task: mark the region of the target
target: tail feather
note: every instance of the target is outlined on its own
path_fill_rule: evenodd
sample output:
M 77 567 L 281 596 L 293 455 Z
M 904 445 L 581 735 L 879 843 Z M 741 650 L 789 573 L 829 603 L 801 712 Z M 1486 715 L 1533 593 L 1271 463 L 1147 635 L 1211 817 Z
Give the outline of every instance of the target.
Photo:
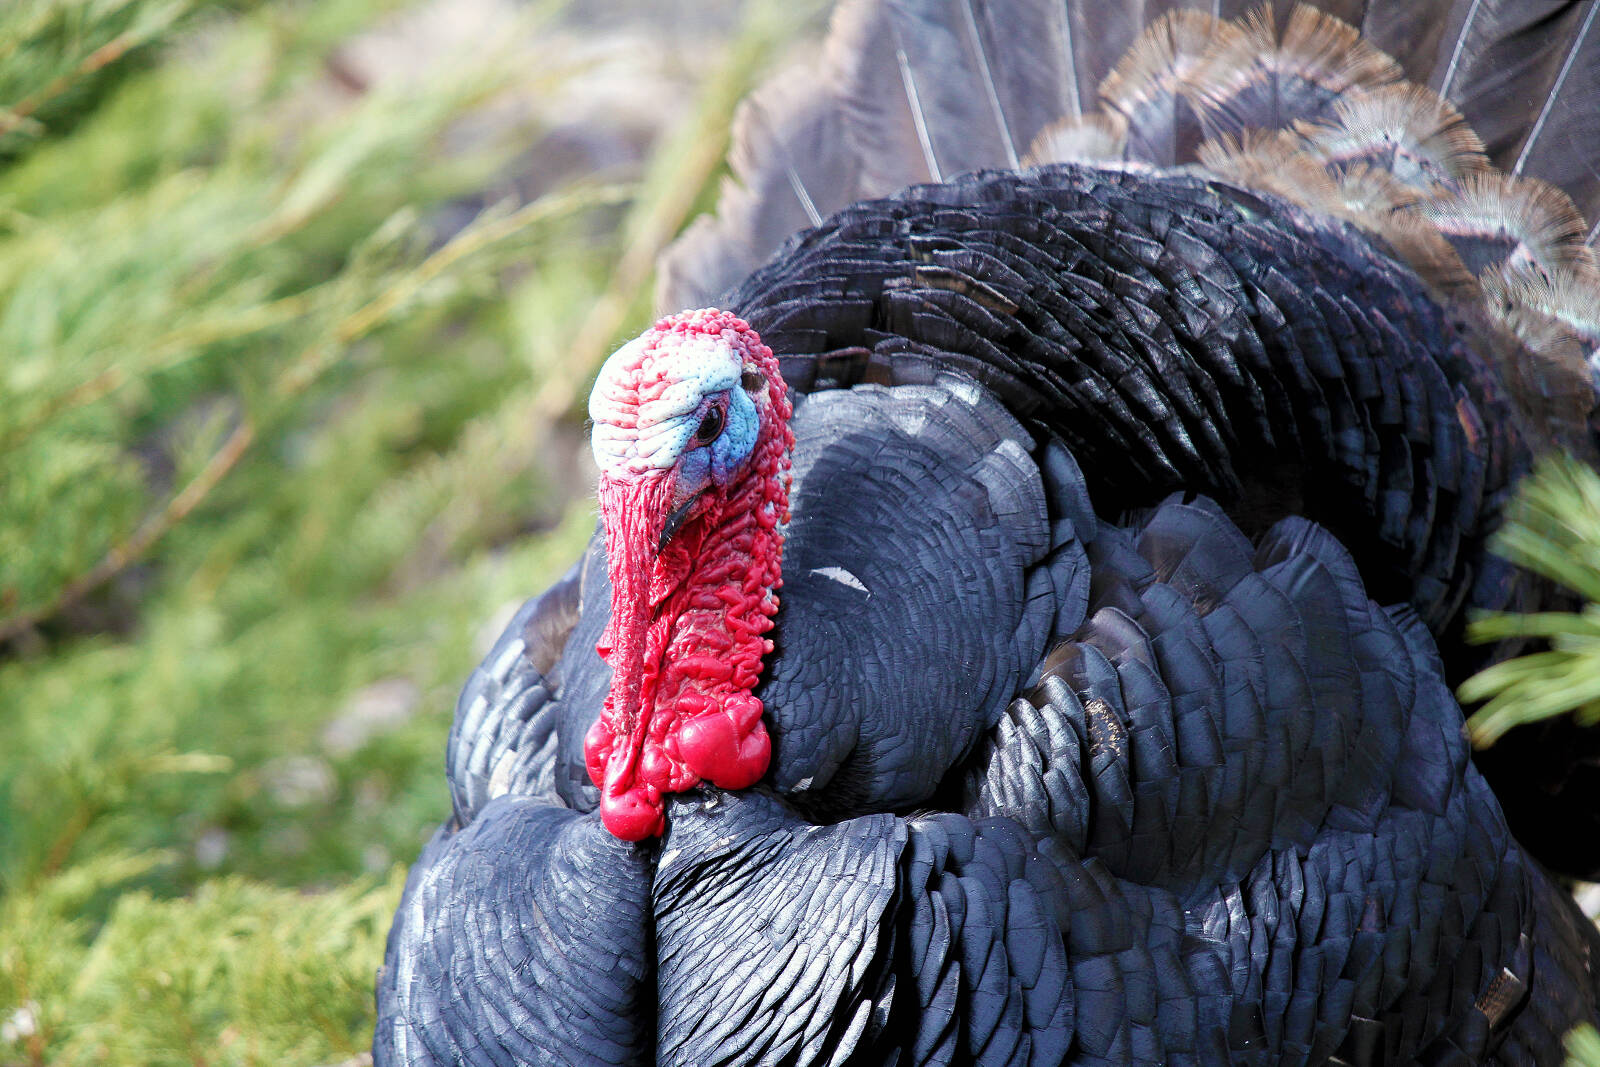
M 1478 279 L 1463 262 L 1455 246 L 1435 227 L 1412 211 L 1399 210 L 1382 217 L 1373 228 L 1403 261 L 1407 262 L 1438 294 L 1457 305 L 1471 305 L 1480 299 L 1481 291 Z M 1520 356 L 1513 343 L 1507 350 L 1505 362 L 1514 363 Z
M 1600 166 L 1595 165 L 1596 146 L 1600 141 L 1600 8 L 1600 4 L 1589 3 L 1548 94 L 1511 167 L 1511 173 L 1541 178 L 1564 189 L 1573 199 L 1580 211 L 1589 218 L 1600 216 Z
M 1067 48 L 1066 13 L 1058 0 L 1027 0 L 1003 5 L 987 0 L 890 0 L 883 4 L 846 2 L 839 9 L 825 67 L 838 78 L 851 141 L 863 159 L 866 184 L 873 193 L 886 194 L 916 181 L 937 180 L 986 165 L 1015 167 L 1040 129 L 1069 111 L 1068 68 L 1076 58 Z
M 1296 121 L 1320 122 L 1331 118 L 1336 104 L 1349 93 L 1375 89 L 1399 80 L 1402 72 L 1392 59 L 1363 41 L 1352 27 L 1309 6 L 1297 5 L 1280 35 L 1271 8 L 1263 6 L 1240 23 L 1241 34 L 1211 50 L 1188 83 L 1191 96 L 1202 108 L 1208 135 L 1230 134 L 1237 137 L 1248 129 L 1284 129 Z
M 1346 170 L 1360 163 L 1388 173 L 1403 184 L 1424 193 L 1441 183 L 1461 179 L 1488 168 L 1481 141 L 1453 104 L 1424 87 L 1409 83 L 1400 83 L 1338 98 L 1326 123 L 1299 121 L 1295 124 L 1309 151 L 1331 169 Z
M 1504 264 L 1530 264 L 1547 271 L 1570 267 L 1578 261 L 1585 224 L 1565 193 L 1550 184 L 1534 179 L 1518 179 L 1493 171 L 1473 176 L 1419 206 L 1419 211 L 1455 246 L 1470 269 L 1481 275 Z
M 1492 314 L 1501 319 L 1509 319 L 1520 315 L 1533 314 L 1557 320 L 1561 326 L 1586 342 L 1591 350 L 1600 350 L 1600 256 L 1596 256 L 1593 249 L 1586 249 L 1570 269 L 1551 272 L 1537 270 L 1530 264 L 1508 264 L 1486 274 L 1482 280 L 1486 301 Z M 1540 325 L 1533 329 L 1548 331 L 1550 326 Z
M 1065 118 L 1045 128 L 1033 141 L 1024 160 L 1025 165 L 1033 166 L 1049 160 L 1089 162 L 1122 160 L 1126 153 L 1128 123 L 1118 112 L 1098 111 L 1090 114 Z
M 972 169 L 1072 160 L 1177 166 L 1197 161 L 1211 172 L 1355 223 L 1382 239 L 1447 301 L 1464 303 L 1510 332 L 1501 360 L 1600 358 L 1590 295 L 1597 274 L 1587 256 L 1600 237 L 1600 173 L 1590 149 L 1600 136 L 1600 4 L 1578 0 L 1320 0 L 1314 5 L 1278 0 L 842 0 L 825 51 L 823 84 L 784 102 L 761 97 L 735 130 L 734 173 L 715 224 L 698 224 L 667 260 L 664 304 L 700 303 L 728 287 L 776 247 L 779 235 L 851 202 Z
M 1295 140 L 1281 131 L 1246 130 L 1237 137 L 1227 134 L 1205 141 L 1198 149 L 1198 161 L 1209 171 L 1246 187 L 1268 191 L 1315 208 L 1326 214 L 1350 217 L 1343 188 L 1319 160 L 1302 151 Z
M 1039 43 L 1066 39 L 1066 12 L 1057 0 L 1040 0 L 1013 11 L 1000 4 L 975 0 L 953 0 L 972 44 L 962 69 L 976 74 L 1003 140 L 1007 165 L 1017 167 L 1020 157 L 1041 130 L 1067 112 L 1067 57 L 1064 49 L 1041 48 Z
M 1600 137 L 1600 1 L 1588 0 L 1149 0 L 840 0 L 820 79 L 742 115 L 720 220 L 696 224 L 663 273 L 714 284 L 667 304 L 703 303 L 777 249 L 777 234 L 842 205 L 968 169 L 1071 160 L 1103 165 L 1078 189 L 1075 168 L 1047 168 L 1029 180 L 991 176 L 852 208 L 834 225 L 767 271 L 757 270 L 733 302 L 761 293 L 761 325 L 802 390 L 847 381 L 914 381 L 947 366 L 969 371 L 1022 412 L 1053 403 L 1084 415 L 1083 449 L 1121 485 L 1215 485 L 1228 496 L 1239 486 L 1234 465 L 1260 461 L 1263 492 L 1239 495 L 1241 515 L 1324 506 L 1316 491 L 1284 498 L 1296 450 L 1349 471 L 1350 537 L 1366 540 L 1439 627 L 1465 604 L 1536 609 L 1550 593 L 1515 576 L 1480 540 L 1514 480 L 1541 450 L 1563 448 L 1594 457 L 1591 416 L 1600 357 L 1600 179 L 1590 148 Z M 938 234 L 899 229 L 904 213 L 957 208 L 935 225 L 956 233 L 993 204 L 962 202 L 963 191 L 1013 189 L 1080 198 L 1083 225 L 1071 237 L 1116 270 L 1081 282 L 1055 246 L 1037 261 L 961 236 L 960 266 L 944 267 Z M 1215 199 L 1224 213 L 1292 227 L 1360 253 L 1304 292 L 1261 265 L 1271 249 L 1243 244 L 1254 223 L 1221 231 L 1186 210 L 1108 199 L 1159 187 Z M 1039 329 L 1072 352 L 1057 365 L 989 330 L 1033 296 L 1072 290 L 1038 311 Z M 1527 802 L 1524 771 L 1555 748 L 1539 741 L 1504 759 L 1497 786 L 1529 813 L 1572 801 Z M 888 241 L 904 256 L 891 285 L 853 256 Z M 1431 371 L 1407 371 L 1395 356 L 1420 346 L 1444 361 Z M 811 257 L 835 239 L 850 253 L 832 274 Z M 1400 307 L 1436 317 L 1437 330 L 1394 319 Z M 1020 235 L 1048 225 L 1028 208 L 1011 223 Z M 1328 362 L 1347 342 L 1382 358 Z M 1233 317 L 1209 319 L 1220 306 L 1248 309 L 1249 330 Z M 1415 294 L 1397 305 L 1372 288 Z M 1167 284 L 1188 271 L 1200 289 Z M 1101 310 L 1110 292 L 1126 315 Z M 1453 670 L 1477 662 L 1458 649 Z
M 883 3 L 846 1 L 836 9 L 823 59 L 824 80 L 840 87 L 839 100 L 846 127 L 847 141 L 862 160 L 862 186 L 867 195 L 882 195 L 906 185 L 939 179 L 940 171 L 932 147 L 916 84 L 896 28 L 892 11 Z
M 1187 6 L 1180 0 L 1107 0 L 1107 2 L 1066 4 L 1081 109 L 1084 113 L 1093 110 L 1097 93 L 1112 69 L 1138 39 L 1147 26 L 1169 11 Z
M 1347 210 L 1358 216 L 1378 216 L 1386 213 L 1392 215 L 1397 209 L 1409 207 L 1417 201 L 1418 193 L 1414 188 L 1396 178 L 1392 171 L 1386 168 L 1364 164 L 1356 165 L 1336 170 L 1335 175 L 1343 202 Z
M 1193 159 L 1203 136 L 1200 116 L 1190 97 L 1189 88 L 1199 65 L 1214 53 L 1231 52 L 1243 45 L 1243 32 L 1233 24 L 1196 10 L 1175 11 L 1156 21 L 1126 52 L 1101 84 L 1100 93 L 1110 112 L 1122 118 L 1128 128 L 1124 147 L 1128 157 L 1166 167 Z
M 1486 145 L 1491 160 L 1501 169 L 1511 169 L 1531 127 L 1530 101 L 1541 102 L 1549 96 L 1586 13 L 1593 5 L 1570 0 L 1559 4 L 1521 0 L 1472 0 L 1457 4 L 1450 19 L 1430 86 L 1456 103 Z
M 752 271 L 791 233 L 812 225 L 863 196 L 860 157 L 846 141 L 843 116 L 833 93 L 808 86 L 803 79 L 774 78 L 744 101 L 734 119 L 729 158 L 732 177 L 723 183 L 716 215 L 700 216 L 658 261 L 656 297 L 659 307 L 674 309 L 709 305 Z
M 1325 11 L 1357 28 L 1362 38 L 1394 59 L 1400 66 L 1406 79 L 1417 84 L 1439 88 L 1433 76 L 1441 65 L 1440 54 L 1444 51 L 1446 62 L 1450 53 L 1444 44 L 1446 32 L 1453 23 L 1459 23 L 1463 13 L 1473 0 L 1416 0 L 1412 2 L 1386 2 L 1382 0 L 1367 0 L 1358 18 L 1342 13 L 1331 4 L 1319 4 Z

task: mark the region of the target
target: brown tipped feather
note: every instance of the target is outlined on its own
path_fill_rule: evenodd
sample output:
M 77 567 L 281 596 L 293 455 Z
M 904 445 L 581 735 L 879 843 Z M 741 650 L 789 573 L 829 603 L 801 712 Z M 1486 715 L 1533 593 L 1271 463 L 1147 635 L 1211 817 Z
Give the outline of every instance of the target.
M 1244 35 L 1238 27 L 1201 12 L 1185 10 L 1169 13 L 1149 26 L 1100 85 L 1099 93 L 1109 106 L 1127 120 L 1129 156 L 1159 165 L 1171 165 L 1191 158 L 1202 136 L 1199 118 L 1187 96 L 1188 80 L 1206 56 L 1220 49 L 1233 50 Z
M 1383 215 L 1366 216 L 1363 220 L 1370 229 L 1384 239 L 1399 257 L 1448 302 L 1469 303 L 1482 299 L 1478 281 L 1465 264 L 1457 249 L 1427 220 L 1409 211 L 1402 210 Z
M 1240 28 L 1199 11 L 1181 10 L 1172 12 L 1153 22 L 1124 54 L 1100 85 L 1098 93 L 1120 111 L 1126 111 L 1175 92 L 1186 83 L 1191 70 L 1214 46 L 1233 47 L 1243 38 Z
M 1477 275 L 1506 261 L 1528 260 L 1548 270 L 1571 264 L 1577 260 L 1585 233 L 1583 219 L 1565 193 L 1550 184 L 1534 179 L 1516 179 L 1492 170 L 1463 180 L 1458 189 L 1448 190 L 1417 205 L 1419 214 L 1433 224 L 1455 247 L 1469 268 Z
M 1419 199 L 1421 195 L 1416 188 L 1403 183 L 1387 168 L 1357 164 L 1347 168 L 1335 168 L 1333 174 L 1346 210 L 1359 217 L 1386 215 L 1394 210 L 1412 207 Z
M 1330 121 L 1324 124 L 1297 122 L 1296 128 L 1310 149 L 1328 164 L 1344 168 L 1361 163 L 1390 171 L 1397 180 L 1427 193 L 1434 184 L 1480 172 L 1488 167 L 1481 142 L 1452 104 L 1426 88 L 1405 82 L 1344 96 L 1335 104 Z
M 1304 3 L 1296 5 L 1282 36 L 1278 51 L 1301 74 L 1320 83 L 1339 86 L 1345 90 L 1361 87 L 1371 89 L 1400 79 L 1402 74 L 1394 60 L 1361 38 L 1359 30 Z
M 1041 131 L 1030 147 L 1024 160 L 1025 165 L 1032 166 L 1046 163 L 1074 161 L 1085 162 L 1119 161 L 1124 158 L 1127 140 L 1127 122 L 1119 113 L 1103 110 L 1078 117 L 1063 119 Z
M 1174 166 L 1195 159 L 1228 180 L 1283 196 L 1311 211 L 1345 218 L 1376 234 L 1450 302 L 1489 300 L 1492 310 L 1474 313 L 1516 330 L 1536 352 L 1557 349 L 1559 329 L 1593 340 L 1600 317 L 1600 268 L 1581 244 L 1600 240 L 1600 168 L 1592 164 L 1600 134 L 1600 5 L 1523 0 L 1318 0 L 1318 9 L 1281 0 L 841 0 L 825 48 L 822 78 L 784 75 L 755 96 L 739 117 L 717 221 L 699 220 L 662 262 L 663 306 L 702 304 L 736 281 L 791 233 L 853 200 L 972 167 L 1122 159 Z M 1486 154 L 1500 166 L 1564 184 L 1590 216 L 1586 223 L 1559 188 L 1486 170 Z M 1445 91 L 1442 96 L 1399 80 L 1402 70 Z M 1105 107 L 1089 108 L 1097 82 Z
M 1592 350 L 1600 345 L 1600 267 L 1592 255 L 1583 255 L 1569 267 L 1546 272 L 1533 269 L 1526 265 L 1506 265 L 1485 274 L 1483 282 L 1487 303 L 1501 318 L 1515 318 L 1521 309 L 1528 309 L 1562 324 L 1581 337 Z
M 1495 347 L 1500 372 L 1530 428 L 1537 434 L 1570 451 L 1588 454 L 1592 447 L 1588 440 L 1588 418 L 1595 405 L 1594 377 L 1588 360 L 1594 348 L 1563 322 L 1532 307 L 1514 305 L 1506 308 L 1488 307 L 1489 317 L 1515 340 L 1503 339 Z
M 1202 115 L 1208 134 L 1239 133 L 1248 128 L 1281 129 L 1300 121 L 1319 123 L 1328 121 L 1338 100 L 1345 94 L 1362 89 L 1371 90 L 1398 80 L 1401 71 L 1391 58 L 1368 45 L 1352 27 L 1303 4 L 1296 6 L 1280 39 L 1270 7 L 1263 7 L 1244 20 L 1241 35 L 1211 50 L 1188 80 L 1189 93 Z
M 1198 157 L 1201 164 L 1218 175 L 1248 187 L 1272 192 L 1312 211 L 1344 217 L 1348 216 L 1339 186 L 1319 161 L 1301 150 L 1297 141 L 1284 131 L 1251 130 L 1238 139 L 1224 134 L 1199 146 Z
M 1317 157 L 1301 149 L 1299 139 L 1285 131 L 1254 131 L 1237 140 L 1225 135 L 1200 145 L 1200 164 L 1221 177 L 1255 189 L 1276 193 L 1310 211 L 1347 219 L 1383 239 L 1395 253 L 1448 302 L 1476 302 L 1481 296 L 1476 278 L 1463 263 L 1457 251 L 1432 223 L 1409 210 L 1417 200 L 1415 191 L 1397 181 L 1386 169 L 1358 165 L 1348 171 L 1329 171 Z
M 1083 112 L 1093 108 L 1098 88 L 1147 31 L 1169 13 L 1192 7 L 1210 7 L 1192 0 L 1093 0 L 1086 2 L 1067 1 L 1069 34 L 1075 53 L 1074 66 L 1078 79 L 1079 95 Z

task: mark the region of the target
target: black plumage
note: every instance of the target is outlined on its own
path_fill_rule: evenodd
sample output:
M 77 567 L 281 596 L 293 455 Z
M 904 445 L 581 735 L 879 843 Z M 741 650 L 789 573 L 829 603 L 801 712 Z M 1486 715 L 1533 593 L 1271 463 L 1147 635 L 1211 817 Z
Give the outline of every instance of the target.
M 676 305 L 713 293 L 763 335 L 797 395 L 795 466 L 779 616 L 760 689 L 774 757 L 764 782 L 739 794 L 704 788 L 669 799 L 665 838 L 627 846 L 602 830 L 582 748 L 611 680 L 595 649 L 611 604 L 602 539 L 551 591 L 527 603 L 462 692 L 446 760 L 455 813 L 413 869 L 378 983 L 377 1063 L 980 1064 L 1554 1063 L 1567 1028 L 1600 1017 L 1599 936 L 1524 843 L 1568 870 L 1600 871 L 1600 846 L 1553 817 L 1595 821 L 1592 734 L 1557 725 L 1514 741 L 1486 778 L 1472 760 L 1450 686 L 1490 655 L 1459 642 L 1467 612 L 1559 604 L 1560 592 L 1513 571 L 1488 550 L 1504 504 L 1538 453 L 1556 446 L 1591 454 L 1587 369 L 1565 356 L 1600 344 L 1572 303 L 1497 305 L 1481 293 L 1521 270 L 1577 286 L 1591 268 L 1571 237 L 1521 232 L 1456 206 L 1429 216 L 1400 179 L 1437 181 L 1433 204 L 1490 162 L 1592 191 L 1553 147 L 1585 128 L 1570 93 L 1594 80 L 1594 22 L 1575 4 L 1533 21 L 1504 3 L 1322 4 L 1396 56 L 1374 58 L 1353 32 L 1284 3 L 1242 25 L 1184 13 L 1137 37 L 1178 3 L 846 3 L 827 49 L 833 89 L 762 95 L 721 221 L 699 223 L 664 272 Z M 1448 88 L 1489 145 L 1352 147 L 1316 123 L 1402 76 Z M 1055 116 L 1080 134 L 1113 67 L 1096 136 L 1122 137 L 1124 157 L 1014 168 Z M 1554 102 L 1518 120 L 1504 101 L 1507 79 Z M 1359 169 L 1380 158 L 1433 161 L 1379 179 Z M 803 218 L 817 222 L 733 285 Z M 1560 775 L 1526 773 L 1560 749 Z M 1417 97 L 1438 127 L 1450 105 Z
M 948 811 L 916 815 L 860 814 L 818 826 L 771 786 L 743 795 L 710 791 L 673 802 L 668 837 L 657 847 L 621 845 L 546 790 L 490 799 L 462 832 L 429 847 L 398 919 L 382 996 L 392 1010 L 378 1044 L 402 1062 L 508 1062 L 538 1047 L 545 1062 L 892 1062 L 1086 1062 L 1403 1062 L 1453 1051 L 1467 1062 L 1533 1062 L 1556 1058 L 1564 1026 L 1595 1013 L 1596 981 L 1581 959 L 1600 944 L 1566 897 L 1512 839 L 1487 784 L 1472 768 L 1431 638 L 1410 608 L 1382 609 L 1365 597 L 1352 557 L 1321 527 L 1286 519 L 1252 544 L 1209 499 L 1175 497 L 1127 528 L 1077 516 L 1070 490 L 1052 509 L 1093 579 L 1037 675 L 945 782 Z M 538 754 L 513 782 L 549 781 L 557 751 L 524 730 Z M 517 686 L 486 677 L 507 657 L 492 657 L 468 690 Z M 512 624 L 514 646 L 547 601 Z
M 892 382 L 942 366 L 967 370 L 1019 412 L 1048 422 L 1080 459 L 1101 509 L 1146 505 L 1183 486 L 1329 521 L 1369 559 L 1366 577 L 1381 598 L 1414 600 L 1434 627 L 1451 623 L 1474 584 L 1461 570 L 1478 564 L 1497 496 L 1525 469 L 1531 452 L 1506 398 L 1487 389 L 1466 394 L 1470 424 L 1454 416 L 1453 383 L 1489 373 L 1419 280 L 1400 270 L 1355 229 L 1310 219 L 1293 207 L 1215 181 L 1060 166 L 1026 174 L 981 173 L 947 185 L 916 187 L 900 198 L 856 204 L 804 238 L 732 293 L 731 305 L 786 354 L 786 372 L 799 390 L 855 385 L 878 368 Z M 1515 603 L 1519 589 L 1510 582 L 1481 591 L 1487 608 Z M 1489 428 L 1472 441 L 1468 425 Z
M 389 940 L 389 964 L 379 979 L 379 1002 L 406 1007 L 384 1019 L 374 1036 L 374 1058 L 383 1062 L 623 1064 L 645 1062 L 654 1044 L 655 965 L 649 907 L 653 858 L 615 839 L 593 818 L 550 804 L 539 797 L 507 795 L 489 801 L 464 828 L 447 827 L 428 845 L 413 873 Z

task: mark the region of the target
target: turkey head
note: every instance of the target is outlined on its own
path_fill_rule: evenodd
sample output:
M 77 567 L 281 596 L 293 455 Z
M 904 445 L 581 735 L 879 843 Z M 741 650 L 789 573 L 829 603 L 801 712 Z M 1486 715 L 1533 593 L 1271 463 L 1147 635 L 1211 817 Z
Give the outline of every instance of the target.
M 775 356 L 746 323 L 729 313 L 707 309 L 670 316 L 613 354 L 602 367 L 589 402 L 612 601 L 610 620 L 596 649 L 614 673 L 603 711 L 584 739 L 587 772 L 601 793 L 600 810 L 606 828 L 625 841 L 660 835 L 664 828 L 663 797 L 705 781 L 726 789 L 748 788 L 765 774 L 772 753 L 756 688 L 781 585 L 782 525 L 788 518 L 792 407 Z

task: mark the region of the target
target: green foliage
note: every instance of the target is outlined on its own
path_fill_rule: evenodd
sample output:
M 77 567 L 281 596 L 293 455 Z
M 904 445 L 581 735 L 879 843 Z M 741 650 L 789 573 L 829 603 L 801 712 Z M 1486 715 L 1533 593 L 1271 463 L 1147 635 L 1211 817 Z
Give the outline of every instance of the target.
M 1467 722 L 1476 745 L 1488 745 L 1515 726 L 1571 712 L 1585 725 L 1600 723 L 1600 474 L 1572 459 L 1556 458 L 1545 461 L 1524 485 L 1496 542 L 1496 550 L 1510 561 L 1572 589 L 1588 602 L 1580 611 L 1525 614 L 1494 614 L 1472 621 L 1468 637 L 1481 642 L 1530 637 L 1548 642 L 1548 649 L 1505 661 L 1482 671 L 1461 686 L 1459 694 L 1464 703 L 1487 701 Z
M 74 116 L 93 106 L 98 96 L 142 56 L 143 51 L 207 4 L 202 0 L 168 0 L 152 3 L 116 0 L 14 0 L 0 16 L 0 159 L 24 153 L 32 142 L 67 125 Z
M 547 132 L 537 110 L 506 106 L 507 94 L 552 90 L 583 70 L 581 55 L 516 53 L 552 10 L 528 8 L 522 25 L 403 76 L 352 87 L 338 77 L 340 50 L 353 36 L 383 29 L 401 0 L 32 0 L 0 6 L 0 435 L 0 1064 L 327 1063 L 349 1059 L 370 1041 L 373 977 L 404 869 L 449 808 L 440 767 L 454 693 L 482 650 L 485 623 L 565 570 L 594 527 L 588 488 L 567 471 L 583 442 L 575 410 L 599 357 L 646 319 L 653 255 L 715 187 L 732 108 L 809 8 L 755 7 L 723 49 L 704 45 L 700 95 L 644 167 L 472 211 L 508 164 Z
M 141 890 L 113 895 L 108 916 L 89 941 L 82 914 L 88 904 L 148 872 L 159 857 L 106 853 L 42 883 L 31 896 L 9 896 L 2 915 L 7 947 L 0 951 L 0 998 L 9 1006 L 11 1034 L 0 1034 L 0 1056 L 57 1063 L 115 1063 L 167 1065 L 340 1061 L 360 1051 L 370 1024 L 372 972 L 404 881 L 398 870 L 381 884 L 365 878 L 326 892 L 309 894 L 234 877 L 213 878 L 185 898 L 165 899 Z
M 1567 1053 L 1566 1067 L 1600 1067 L 1600 1036 L 1592 1025 L 1582 1025 L 1570 1032 L 1565 1041 Z

